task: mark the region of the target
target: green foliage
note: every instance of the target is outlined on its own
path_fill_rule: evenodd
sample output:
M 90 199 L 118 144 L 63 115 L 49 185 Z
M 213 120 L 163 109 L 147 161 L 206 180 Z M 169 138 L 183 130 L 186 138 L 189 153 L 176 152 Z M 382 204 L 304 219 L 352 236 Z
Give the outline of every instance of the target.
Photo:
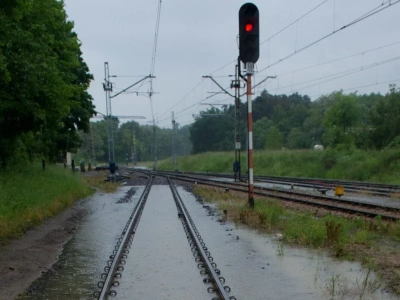
M 265 149 L 277 150 L 282 148 L 283 146 L 283 136 L 280 132 L 278 128 L 274 126 L 272 126 L 272 127 L 268 129 L 266 137 Z
M 269 129 L 274 123 L 266 117 L 264 117 L 258 120 L 259 121 L 254 122 L 253 127 L 254 146 L 254 150 L 255 149 L 259 150 L 264 149 L 267 138 L 267 134 Z
M 12 161 L 12 157 L 20 156 L 24 151 L 32 159 L 37 155 L 46 156 L 54 160 L 62 150 L 66 149 L 63 144 L 67 133 L 71 136 L 76 136 L 76 129 L 88 130 L 89 119 L 94 113 L 94 108 L 91 97 L 86 91 L 93 78 L 81 56 L 79 40 L 73 31 L 73 23 L 67 20 L 62 1 L 52 0 L 38 0 L 36 1 L 19 1 L 4 3 L 4 10 L 0 9 L 0 81 L 0 128 L 0 144 L 9 146 L 0 148 L 0 160 L 3 166 Z M 21 153 L 14 152 L 18 148 Z
M 400 112 L 400 92 L 393 88 L 385 95 L 371 93 L 370 95 L 345 94 L 341 91 L 322 96 L 312 102 L 308 97 L 297 94 L 287 95 L 273 95 L 264 90 L 253 102 L 253 141 L 254 149 L 278 149 L 282 147 L 292 149 L 310 149 L 316 144 L 322 144 L 326 147 L 340 150 L 349 151 L 356 149 L 381 149 L 386 147 L 399 148 L 400 125 L 398 116 Z M 233 139 L 234 133 L 234 105 L 226 106 L 221 110 L 213 108 L 202 112 L 203 116 L 194 122 L 190 127 L 191 139 L 194 154 L 209 151 L 231 151 L 234 147 Z M 246 145 L 247 127 L 247 106 L 240 102 L 239 137 L 242 145 Z M 272 127 L 277 128 L 283 138 L 278 137 L 276 129 L 271 130 L 275 135 L 270 143 L 265 143 Z
M 132 152 L 136 152 L 136 162 L 151 161 L 154 159 L 153 150 L 153 136 L 154 130 L 153 126 L 147 125 L 142 126 L 138 123 L 134 121 L 130 121 L 119 125 L 119 120 L 115 118 L 113 125 L 114 144 L 116 161 L 120 163 L 125 163 L 128 156 L 128 161 L 132 163 Z M 90 123 L 90 130 L 86 133 L 81 132 L 79 136 L 82 142 L 82 146 L 79 149 L 76 155 L 79 159 L 83 158 L 85 161 L 100 162 L 108 162 L 108 152 L 107 121 L 102 119 L 102 121 Z M 172 137 L 173 133 L 172 129 L 160 128 L 156 126 L 155 131 L 157 138 L 158 159 L 164 159 L 172 156 Z M 191 151 L 191 145 L 189 139 L 189 126 L 180 127 L 177 123 L 175 137 L 177 155 L 188 155 Z
M 320 151 L 310 150 L 282 150 L 276 151 L 270 150 L 258 151 L 254 151 L 254 171 L 256 175 L 287 176 L 300 177 L 357 180 L 396 184 L 400 184 L 400 153 L 396 150 L 388 149 L 386 150 L 376 151 L 348 150 L 350 151 L 327 150 Z M 179 171 L 225 172 L 232 173 L 232 165 L 234 161 L 234 152 L 210 152 L 194 155 L 178 157 Z M 159 162 L 159 169 L 164 170 L 172 170 L 172 158 Z M 241 154 L 242 175 L 246 173 L 246 159 L 245 152 Z
M 326 112 L 324 120 L 324 124 L 326 132 L 324 136 L 324 142 L 326 146 L 336 147 L 339 145 L 354 145 L 357 130 L 355 128 L 361 115 L 361 110 L 357 103 L 357 97 L 355 94 L 345 95 L 341 92 L 332 94 L 334 101 L 333 103 Z
M 42 171 L 41 164 L 28 164 L 22 167 L 13 169 L 6 172 L 0 172 L 0 214 L 0 244 L 11 238 L 22 235 L 25 231 L 73 204 L 75 200 L 88 196 L 92 193 L 91 189 L 85 184 L 79 174 L 71 172 L 60 167 L 50 165 L 46 166 L 46 170 Z

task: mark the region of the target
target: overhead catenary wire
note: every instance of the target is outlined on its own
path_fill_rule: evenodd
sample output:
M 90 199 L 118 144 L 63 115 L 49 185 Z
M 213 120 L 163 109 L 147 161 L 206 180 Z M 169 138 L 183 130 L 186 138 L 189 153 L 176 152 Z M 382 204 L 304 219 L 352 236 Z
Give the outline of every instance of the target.
M 360 86 L 343 89 L 340 90 L 344 92 L 347 91 L 355 90 L 357 89 L 369 87 L 377 85 L 387 84 L 388 83 L 392 83 L 400 81 L 400 78 L 396 78 L 398 79 L 386 80 L 388 81 L 377 82 L 369 84 L 363 85 Z M 318 94 L 311 95 L 308 97 L 313 98 L 318 97 L 323 95 L 320 93 Z
M 328 1 L 330 0 L 324 0 L 319 4 L 292 22 L 278 31 L 262 42 L 261 41 L 260 46 L 265 43 L 272 39 L 288 28 L 314 11 Z M 237 58 L 234 59 L 227 63 L 207 75 L 212 75 L 228 66 L 229 65 L 237 62 Z
M 162 0 L 159 0 L 157 13 L 156 24 L 155 32 L 154 36 L 153 47 L 151 63 L 150 74 L 152 76 L 154 76 L 154 72 L 156 59 L 157 48 L 158 40 L 159 27 L 160 23 L 161 11 L 161 6 Z M 150 78 L 149 87 L 149 94 L 151 109 L 152 117 L 153 123 L 154 121 L 154 112 L 152 100 L 153 88 L 153 82 L 152 78 Z
M 195 90 L 203 83 L 204 79 L 203 79 L 199 82 L 188 92 L 179 100 L 172 106 L 168 109 L 159 115 L 159 117 L 160 117 L 171 111 L 171 110 L 179 104 L 184 100 Z
M 310 69 L 321 66 L 327 64 L 339 61 L 353 57 L 360 55 L 362 55 L 375 51 L 379 50 L 396 45 L 400 44 L 400 41 L 398 41 L 393 43 L 367 50 L 341 57 L 337 58 L 331 60 L 316 64 L 289 71 L 281 73 L 278 73 L 277 76 L 279 76 L 298 72 Z
M 385 64 L 396 61 L 400 59 L 400 55 L 395 57 L 383 60 L 367 65 L 354 68 L 344 71 L 332 74 L 325 76 L 312 79 L 301 82 L 280 87 L 276 90 L 280 90 L 312 82 L 318 81 L 319 82 L 304 87 L 298 88 L 295 90 L 298 91 L 307 88 L 312 87 L 316 85 L 330 81 L 350 75 L 354 74 L 355 73 L 363 71 Z M 319 80 L 324 80 L 322 79 L 326 79 L 325 81 L 321 81 Z M 333 77 L 335 78 L 330 78 Z
M 347 24 L 318 39 L 287 55 L 278 60 L 259 70 L 258 73 L 260 73 L 284 61 L 305 50 L 320 42 L 337 33 L 370 17 L 400 2 L 400 0 L 395 1 L 393 2 L 389 0 L 380 5 Z
M 302 19 L 317 9 L 324 4 L 330 0 L 325 0 L 321 2 L 321 3 L 314 7 L 310 10 L 286 26 L 279 30 L 268 38 L 259 44 L 261 45 L 269 41 L 284 31 L 289 28 L 293 25 L 297 23 Z

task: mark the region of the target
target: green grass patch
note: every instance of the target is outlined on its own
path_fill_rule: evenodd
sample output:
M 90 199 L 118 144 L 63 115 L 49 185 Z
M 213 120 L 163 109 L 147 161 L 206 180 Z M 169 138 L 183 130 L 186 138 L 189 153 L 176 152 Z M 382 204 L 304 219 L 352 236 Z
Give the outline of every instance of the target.
M 364 246 L 375 246 L 384 236 L 394 242 L 398 242 L 400 233 L 400 222 L 386 222 L 378 217 L 374 219 L 354 217 L 356 218 L 347 218 L 330 214 L 318 215 L 313 211 L 306 208 L 299 211 L 285 208 L 278 201 L 265 199 L 256 199 L 254 210 L 248 208 L 246 196 L 239 197 L 230 195 L 221 189 L 215 188 L 205 188 L 197 187 L 194 192 L 207 201 L 216 203 L 219 209 L 224 209 L 228 210 L 228 216 L 232 221 L 267 231 L 269 233 L 281 233 L 283 241 L 293 245 L 297 245 L 314 248 L 323 248 L 332 249 L 336 257 L 342 257 L 352 253 L 346 253 L 346 249 L 352 249 L 355 245 Z
M 287 176 L 317 178 L 323 178 L 366 181 L 394 184 L 400 184 L 400 155 L 397 150 L 389 150 L 375 151 L 349 150 L 348 151 L 326 150 L 321 151 L 309 150 L 298 150 L 254 151 L 254 171 L 255 175 Z M 234 152 L 208 152 L 195 155 L 185 156 L 178 157 L 178 167 L 180 171 L 214 172 L 233 173 Z M 158 170 L 173 170 L 173 162 L 171 158 L 158 162 Z M 245 150 L 241 156 L 242 173 L 246 173 L 246 161 Z
M 73 173 L 58 166 L 52 165 L 46 166 L 46 170 L 42 172 L 41 165 L 37 164 L 31 164 L 17 170 L 8 170 L 0 173 L 0 243 L 4 243 L 13 238 L 21 236 L 26 230 L 41 223 L 46 219 L 55 215 L 66 208 L 71 206 L 77 199 L 83 198 L 93 193 L 88 184 L 84 181 L 79 173 Z

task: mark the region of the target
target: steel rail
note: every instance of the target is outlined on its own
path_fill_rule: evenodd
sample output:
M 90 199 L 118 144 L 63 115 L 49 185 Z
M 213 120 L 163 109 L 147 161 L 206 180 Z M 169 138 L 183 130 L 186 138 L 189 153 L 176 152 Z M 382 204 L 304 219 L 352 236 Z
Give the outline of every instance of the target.
M 208 256 L 203 248 L 204 246 L 204 242 L 199 240 L 198 236 L 198 230 L 195 228 L 194 223 L 189 214 L 175 186 L 171 181 L 170 176 L 167 176 L 168 181 L 175 200 L 179 210 L 179 215 L 184 218 L 185 222 L 186 223 L 193 241 L 195 244 L 205 266 L 212 278 L 212 283 L 217 289 L 216 291 L 223 300 L 237 299 L 233 296 L 228 296 L 227 292 L 226 292 L 225 288 L 221 282 L 219 276 L 214 269 L 213 265 Z
M 393 184 L 386 184 L 369 182 L 355 181 L 351 181 L 336 179 L 307 178 L 302 177 L 274 176 L 258 175 L 253 178 L 260 180 L 274 180 L 286 182 L 291 183 L 300 183 L 309 182 L 310 184 L 317 183 L 321 185 L 332 184 L 341 184 L 348 187 L 348 188 L 357 189 L 365 191 L 375 191 L 385 193 L 393 193 L 400 192 L 400 186 Z M 224 173 L 202 172 L 185 172 L 185 174 L 191 174 L 209 176 L 233 178 L 235 177 L 232 174 Z M 247 178 L 247 176 L 243 174 L 243 178 Z
M 127 225 L 122 233 L 122 237 L 118 243 L 118 247 L 112 259 L 112 263 L 110 267 L 98 297 L 98 300 L 105 300 L 110 295 L 111 291 L 111 287 L 114 286 L 115 274 L 118 267 L 121 263 L 123 256 L 127 254 L 125 252 L 128 243 L 131 238 L 132 240 L 135 233 L 134 227 L 135 228 L 140 220 L 140 217 L 146 203 L 146 202 L 152 183 L 153 176 L 150 176 L 149 180 L 136 206 L 129 219 L 129 224 Z M 113 296 L 117 295 L 115 291 L 113 291 Z
M 327 203 L 323 203 L 310 200 L 298 199 L 293 196 L 289 196 L 277 195 L 275 193 L 291 193 L 288 191 L 284 191 L 274 190 L 274 193 L 268 193 L 263 187 L 263 192 L 255 191 L 255 194 L 263 196 L 268 196 L 276 198 L 293 202 L 301 203 L 321 207 L 329 208 L 331 209 L 349 213 L 360 213 L 370 217 L 375 217 L 380 216 L 384 219 L 396 221 L 400 219 L 399 217 L 387 214 L 377 213 L 364 210 L 347 207 L 343 207 Z M 190 177 L 170 176 L 172 178 L 179 180 L 193 182 L 200 182 L 204 184 L 222 188 L 227 188 L 227 184 L 216 183 L 209 179 L 202 179 Z M 323 200 L 334 201 L 338 203 L 344 202 L 344 199 L 338 200 L 337 199 L 325 196 L 320 196 L 298 193 L 294 196 L 311 197 Z M 350 200 L 345 200 L 347 205 L 354 205 L 375 206 L 374 209 L 389 209 L 384 206 L 380 206 L 371 204 L 359 202 L 355 202 Z M 241 188 L 235 187 L 229 187 L 230 189 L 242 192 L 247 192 L 246 189 Z M 399 209 L 393 208 L 389 208 L 391 209 L 399 211 Z
M 299 191 L 287 190 L 282 190 L 274 188 L 262 187 L 258 186 L 255 188 L 265 191 L 284 193 L 286 194 L 293 195 L 303 196 L 316 199 L 321 199 L 323 200 L 336 202 L 342 204 L 357 205 L 367 207 L 371 209 L 390 210 L 397 212 L 400 212 L 400 208 L 371 203 L 364 202 L 351 200 L 343 198 L 338 199 L 330 196 L 318 195 L 310 194 L 303 192 Z M 230 182 L 222 182 L 211 179 L 200 177 L 188 176 L 185 174 L 176 174 L 174 175 L 169 175 L 175 177 L 184 176 L 200 181 L 206 181 L 214 183 L 218 183 L 228 185 L 232 185 L 236 187 L 241 186 L 245 187 L 246 185 L 238 183 Z M 274 196 L 274 194 L 267 193 L 268 196 Z M 220 187 L 226 187 L 225 185 Z

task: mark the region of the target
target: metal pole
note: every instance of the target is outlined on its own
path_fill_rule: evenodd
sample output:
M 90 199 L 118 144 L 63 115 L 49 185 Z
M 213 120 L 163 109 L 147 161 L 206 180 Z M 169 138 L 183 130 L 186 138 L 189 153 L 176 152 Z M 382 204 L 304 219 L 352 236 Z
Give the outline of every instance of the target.
M 254 209 L 254 193 L 253 170 L 253 144 L 252 121 L 252 96 L 251 77 L 253 73 L 254 63 L 246 63 L 247 85 L 247 91 L 248 113 L 248 179 L 249 195 L 248 193 L 249 206 Z
M 112 162 L 111 155 L 111 145 L 112 141 L 111 132 L 110 120 L 111 114 L 111 110 L 110 91 L 112 90 L 112 86 L 109 80 L 109 69 L 108 62 L 104 62 L 105 75 L 103 87 L 106 95 L 106 123 L 107 129 L 108 149 L 108 160 L 110 164 Z
M 174 170 L 176 171 L 178 170 L 177 165 L 176 148 L 176 122 L 174 118 L 174 112 L 172 112 L 172 118 L 173 136 L 173 154 L 174 166 Z
M 238 101 L 238 89 L 237 85 L 238 81 L 238 67 L 236 64 L 235 69 L 235 86 L 234 84 L 235 90 L 235 112 L 234 110 L 235 116 L 235 124 L 234 128 L 235 132 L 234 133 L 235 153 L 234 176 L 234 180 L 237 181 L 237 172 L 238 152 L 238 121 L 237 117 Z
M 132 167 L 136 166 L 135 165 L 135 128 L 133 126 L 133 122 L 132 124 L 132 145 L 131 149 L 132 155 Z
M 154 159 L 153 170 L 157 170 L 157 146 L 156 129 L 155 121 L 153 118 L 153 153 Z

